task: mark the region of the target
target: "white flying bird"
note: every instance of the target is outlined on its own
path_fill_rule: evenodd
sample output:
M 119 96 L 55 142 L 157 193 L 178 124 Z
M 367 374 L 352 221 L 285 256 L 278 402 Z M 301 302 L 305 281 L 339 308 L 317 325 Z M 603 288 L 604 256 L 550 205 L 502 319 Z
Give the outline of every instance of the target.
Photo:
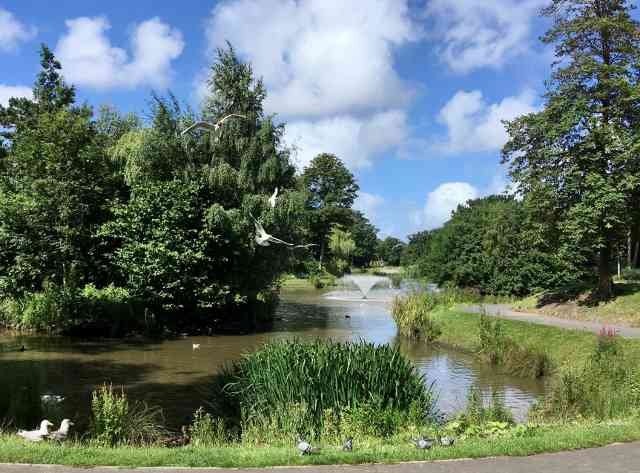
M 252 220 L 253 218 L 256 233 L 255 238 L 256 243 L 261 246 L 270 246 L 271 243 L 277 244 L 281 244 L 292 247 L 296 246 L 292 243 L 289 243 L 275 237 L 267 233 L 263 226 L 250 213 Z
M 201 345 L 199 343 L 197 344 L 193 343 L 192 346 L 192 350 L 199 350 Z
M 232 117 L 237 117 L 246 119 L 247 117 L 243 115 L 233 113 L 228 115 L 227 115 L 218 121 L 214 123 L 207 122 L 201 121 L 196 122 L 188 127 L 182 131 L 181 135 L 184 135 L 196 128 L 202 128 L 210 131 L 217 132 L 226 120 Z
M 18 430 L 17 435 L 20 436 L 26 440 L 33 442 L 39 442 L 45 437 L 49 435 L 49 427 L 53 427 L 53 424 L 47 420 L 42 420 L 40 424 L 40 428 L 36 430 L 28 431 Z
M 271 208 L 275 208 L 277 196 L 278 196 L 278 187 L 276 187 L 273 193 L 269 199 L 269 203 L 271 207 Z

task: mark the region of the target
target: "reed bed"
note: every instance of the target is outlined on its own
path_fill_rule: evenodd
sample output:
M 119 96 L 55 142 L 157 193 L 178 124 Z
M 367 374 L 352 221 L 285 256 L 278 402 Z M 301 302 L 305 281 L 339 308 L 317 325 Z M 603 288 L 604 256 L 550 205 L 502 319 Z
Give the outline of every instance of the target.
M 428 386 L 413 364 L 396 349 L 386 345 L 378 346 L 363 341 L 356 343 L 339 343 L 319 340 L 312 342 L 288 341 L 268 344 L 258 351 L 244 356 L 240 361 L 230 366 L 223 375 L 224 382 L 219 383 L 220 392 L 218 409 L 221 413 L 240 412 L 243 433 L 252 430 L 258 434 L 280 432 L 288 435 L 296 432 L 318 437 L 330 431 L 338 433 L 341 426 L 349 424 L 365 410 L 371 408 L 389 418 L 395 419 L 392 424 L 408 422 L 428 422 L 436 416 L 434 391 Z M 390 434 L 396 429 L 392 426 L 386 429 Z

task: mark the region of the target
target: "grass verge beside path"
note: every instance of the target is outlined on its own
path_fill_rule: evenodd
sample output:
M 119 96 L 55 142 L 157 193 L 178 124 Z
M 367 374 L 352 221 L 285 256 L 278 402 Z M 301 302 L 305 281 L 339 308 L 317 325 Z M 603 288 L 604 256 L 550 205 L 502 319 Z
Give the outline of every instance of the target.
M 592 333 L 574 330 L 569 330 L 521 321 L 515 321 L 500 319 L 500 323 L 504 334 L 519 345 L 540 352 L 546 353 L 555 368 L 560 368 L 570 362 L 572 366 L 578 366 L 584 363 L 592 353 L 597 341 L 597 335 Z M 441 309 L 431 313 L 432 320 L 437 323 L 442 332 L 437 342 L 468 352 L 477 352 L 479 348 L 479 323 L 480 315 L 453 310 Z M 623 348 L 627 360 L 640 360 L 640 340 L 620 339 L 619 343 Z
M 596 303 L 589 300 L 589 292 L 584 292 L 572 297 L 549 293 L 532 295 L 513 304 L 513 309 L 525 312 L 536 313 L 565 319 L 578 320 L 624 325 L 634 327 L 640 327 L 640 283 L 624 282 L 616 282 L 615 286 L 616 297 L 609 301 Z
M 184 447 L 176 448 L 94 447 L 72 443 L 61 445 L 50 443 L 34 444 L 25 442 L 14 436 L 0 436 L 0 463 L 56 464 L 78 466 L 104 466 L 151 467 L 155 466 L 198 467 L 219 467 L 236 468 L 294 465 L 392 463 L 404 461 L 476 458 L 495 456 L 522 456 L 548 452 L 603 446 L 611 443 L 632 441 L 640 439 L 640 423 L 636 420 L 621 422 L 560 424 L 541 427 L 530 437 L 501 438 L 469 439 L 447 448 L 437 447 L 428 451 L 418 450 L 408 444 L 408 439 L 397 438 L 394 442 L 373 441 L 360 443 L 355 439 L 353 453 L 342 452 L 337 446 L 323 446 L 320 453 L 303 457 L 299 456 L 293 446 L 289 448 L 236 446 L 213 448 Z

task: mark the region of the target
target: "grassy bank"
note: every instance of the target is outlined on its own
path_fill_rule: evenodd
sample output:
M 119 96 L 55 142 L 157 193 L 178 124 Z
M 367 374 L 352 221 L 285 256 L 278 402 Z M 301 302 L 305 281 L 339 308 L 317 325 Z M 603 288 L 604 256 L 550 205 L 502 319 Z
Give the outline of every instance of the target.
M 102 465 L 139 467 L 149 466 L 216 467 L 265 467 L 283 465 L 390 463 L 404 461 L 474 458 L 509 455 L 519 456 L 599 446 L 640 439 L 640 422 L 627 420 L 618 422 L 596 423 L 582 423 L 542 426 L 531 436 L 520 437 L 516 435 L 499 438 L 477 438 L 461 441 L 452 447 L 437 447 L 427 451 L 417 450 L 409 444 L 409 436 L 401 436 L 383 441 L 354 439 L 354 451 L 350 453 L 341 451 L 340 445 L 319 445 L 322 451 L 313 455 L 301 457 L 293 447 L 293 440 L 291 447 L 261 447 L 238 445 L 214 448 L 190 447 L 175 448 L 149 447 L 145 448 L 125 447 L 108 448 L 72 443 L 61 445 L 52 443 L 32 444 L 10 435 L 0 436 L 0 463 L 27 463 L 58 464 L 79 466 Z
M 608 301 L 592 301 L 590 292 L 586 291 L 575 294 L 565 294 L 543 293 L 530 296 L 513 304 L 514 309 L 534 313 L 538 313 L 566 319 L 591 321 L 640 327 L 640 283 L 618 281 L 614 287 L 616 297 Z

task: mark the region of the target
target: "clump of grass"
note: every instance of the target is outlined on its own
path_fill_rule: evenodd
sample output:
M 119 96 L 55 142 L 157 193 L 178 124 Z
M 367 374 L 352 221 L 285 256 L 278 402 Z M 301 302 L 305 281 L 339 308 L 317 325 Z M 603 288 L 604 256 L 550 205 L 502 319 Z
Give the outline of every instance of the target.
M 407 412 L 415 416 L 414 422 L 427 422 L 435 417 L 435 399 L 431 388 L 427 387 L 414 365 L 395 348 L 385 345 L 379 347 L 367 342 L 339 343 L 318 340 L 314 342 L 287 341 L 268 344 L 258 351 L 247 355 L 227 369 L 218 384 L 217 408 L 220 413 L 239 417 L 243 439 L 271 437 L 275 435 L 286 436 L 297 433 L 319 438 L 345 420 L 350 419 L 367 406 L 383 411 L 399 413 L 397 419 L 407 420 Z
M 91 429 L 93 438 L 96 443 L 107 446 L 124 445 L 150 445 L 159 444 L 167 435 L 167 431 L 164 425 L 164 419 L 161 409 L 156 407 L 150 407 L 145 403 L 140 402 L 130 403 L 124 389 L 114 390 L 113 386 L 104 384 L 92 393 L 91 405 L 92 419 Z
M 465 411 L 461 413 L 442 427 L 442 432 L 449 435 L 453 435 L 462 438 L 495 436 L 504 434 L 509 432 L 515 424 L 511 412 L 505 406 L 503 401 L 494 390 L 489 401 L 485 402 L 482 394 L 479 388 L 472 386 L 469 390 L 467 396 L 467 405 Z
M 192 423 L 189 429 L 191 444 L 197 447 L 217 447 L 224 446 L 230 439 L 225 424 L 224 419 L 218 417 L 214 417 L 201 407 L 195 411 Z
M 637 365 L 626 360 L 621 345 L 614 331 L 602 330 L 590 357 L 582 367 L 568 367 L 557 376 L 548 395 L 533 413 L 543 418 L 560 419 L 569 419 L 579 417 L 587 417 L 601 420 L 624 417 L 640 413 L 640 369 Z
M 479 321 L 479 342 L 480 354 L 492 364 L 500 367 L 510 374 L 524 377 L 537 378 L 550 374 L 552 367 L 551 360 L 546 353 L 518 344 L 504 334 L 501 320 L 493 319 L 481 313 Z
M 400 335 L 411 338 L 420 339 L 424 339 L 428 342 L 434 342 L 442 333 L 440 327 L 433 319 L 431 315 L 434 310 L 441 307 L 450 305 L 449 301 L 441 297 L 438 293 L 424 292 L 415 292 L 408 295 L 396 297 L 392 304 L 392 314 L 398 328 Z

